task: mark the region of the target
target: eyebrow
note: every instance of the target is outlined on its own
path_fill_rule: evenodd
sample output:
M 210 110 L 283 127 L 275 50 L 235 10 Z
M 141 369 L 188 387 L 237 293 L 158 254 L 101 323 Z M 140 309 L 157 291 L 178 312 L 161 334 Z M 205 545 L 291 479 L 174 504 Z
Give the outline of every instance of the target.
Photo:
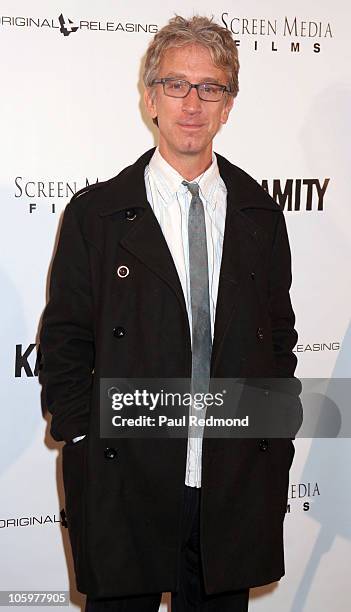
M 184 80 L 188 80 L 186 75 L 182 74 L 183 73 L 174 72 L 170 71 L 172 72 L 168 72 L 165 78 L 175 78 Z M 220 84 L 220 81 L 214 77 L 206 76 L 207 77 L 203 77 L 198 81 L 199 83 L 208 82 Z

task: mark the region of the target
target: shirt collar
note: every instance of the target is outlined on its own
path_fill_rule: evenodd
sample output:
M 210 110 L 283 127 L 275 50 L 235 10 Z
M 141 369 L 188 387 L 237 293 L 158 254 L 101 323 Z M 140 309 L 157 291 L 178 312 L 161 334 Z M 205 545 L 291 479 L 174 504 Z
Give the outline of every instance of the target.
M 187 191 L 187 187 L 182 184 L 183 178 L 163 157 L 157 147 L 149 163 L 149 170 L 154 180 L 157 189 L 163 201 L 166 206 L 170 203 L 175 196 L 177 192 L 183 195 Z M 218 166 L 216 155 L 212 152 L 212 162 L 209 168 L 203 173 L 190 182 L 198 182 L 199 186 L 200 194 L 203 198 L 210 206 L 214 211 L 216 204 L 215 192 L 218 186 L 221 186 L 220 176 Z

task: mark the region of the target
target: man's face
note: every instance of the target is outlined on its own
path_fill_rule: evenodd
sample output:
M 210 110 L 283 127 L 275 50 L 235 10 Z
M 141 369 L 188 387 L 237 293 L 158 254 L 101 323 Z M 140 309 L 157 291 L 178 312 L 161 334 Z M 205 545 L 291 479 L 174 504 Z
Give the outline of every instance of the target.
M 160 151 L 166 159 L 187 155 L 211 155 L 212 149 L 212 141 L 222 124 L 226 123 L 228 116 L 233 104 L 233 98 L 224 94 L 221 100 L 217 102 L 200 100 L 195 88 L 191 89 L 189 94 L 184 98 L 175 98 L 164 95 L 162 85 L 157 85 L 145 91 L 145 101 L 148 112 L 154 119 L 157 115 L 159 131 L 159 143 Z M 205 47 L 198 45 L 188 45 L 180 48 L 171 48 L 166 50 L 162 57 L 159 70 L 158 78 L 173 77 L 189 81 L 190 83 L 211 82 L 227 85 L 228 78 L 226 72 L 214 65 L 209 52 Z

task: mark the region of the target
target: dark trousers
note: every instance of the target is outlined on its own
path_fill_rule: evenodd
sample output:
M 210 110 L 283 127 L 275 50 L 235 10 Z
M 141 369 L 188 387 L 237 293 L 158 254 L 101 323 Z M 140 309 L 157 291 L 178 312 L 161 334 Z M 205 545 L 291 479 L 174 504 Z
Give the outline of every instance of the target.
M 171 612 L 247 612 L 248 604 L 249 590 L 234 591 L 212 595 L 205 594 L 201 567 L 199 522 L 201 489 L 185 486 L 184 506 L 182 521 L 182 541 L 179 558 L 178 590 L 172 594 L 172 605 Z M 98 600 L 87 599 L 85 612 L 158 612 L 161 600 L 162 592 L 150 595 L 144 595 L 110 599 Z

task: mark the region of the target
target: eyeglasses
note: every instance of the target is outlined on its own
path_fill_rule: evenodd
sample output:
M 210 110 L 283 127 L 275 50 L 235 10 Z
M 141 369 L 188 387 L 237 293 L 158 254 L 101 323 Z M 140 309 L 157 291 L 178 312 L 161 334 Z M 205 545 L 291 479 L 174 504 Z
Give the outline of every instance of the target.
M 208 82 L 193 84 L 187 81 L 173 78 L 162 78 L 160 79 L 154 79 L 151 84 L 153 85 L 158 84 L 162 84 L 164 93 L 165 95 L 176 98 L 185 98 L 189 93 L 192 88 L 195 88 L 200 99 L 205 101 L 216 102 L 222 99 L 224 92 L 232 95 L 232 93 L 227 86 Z

